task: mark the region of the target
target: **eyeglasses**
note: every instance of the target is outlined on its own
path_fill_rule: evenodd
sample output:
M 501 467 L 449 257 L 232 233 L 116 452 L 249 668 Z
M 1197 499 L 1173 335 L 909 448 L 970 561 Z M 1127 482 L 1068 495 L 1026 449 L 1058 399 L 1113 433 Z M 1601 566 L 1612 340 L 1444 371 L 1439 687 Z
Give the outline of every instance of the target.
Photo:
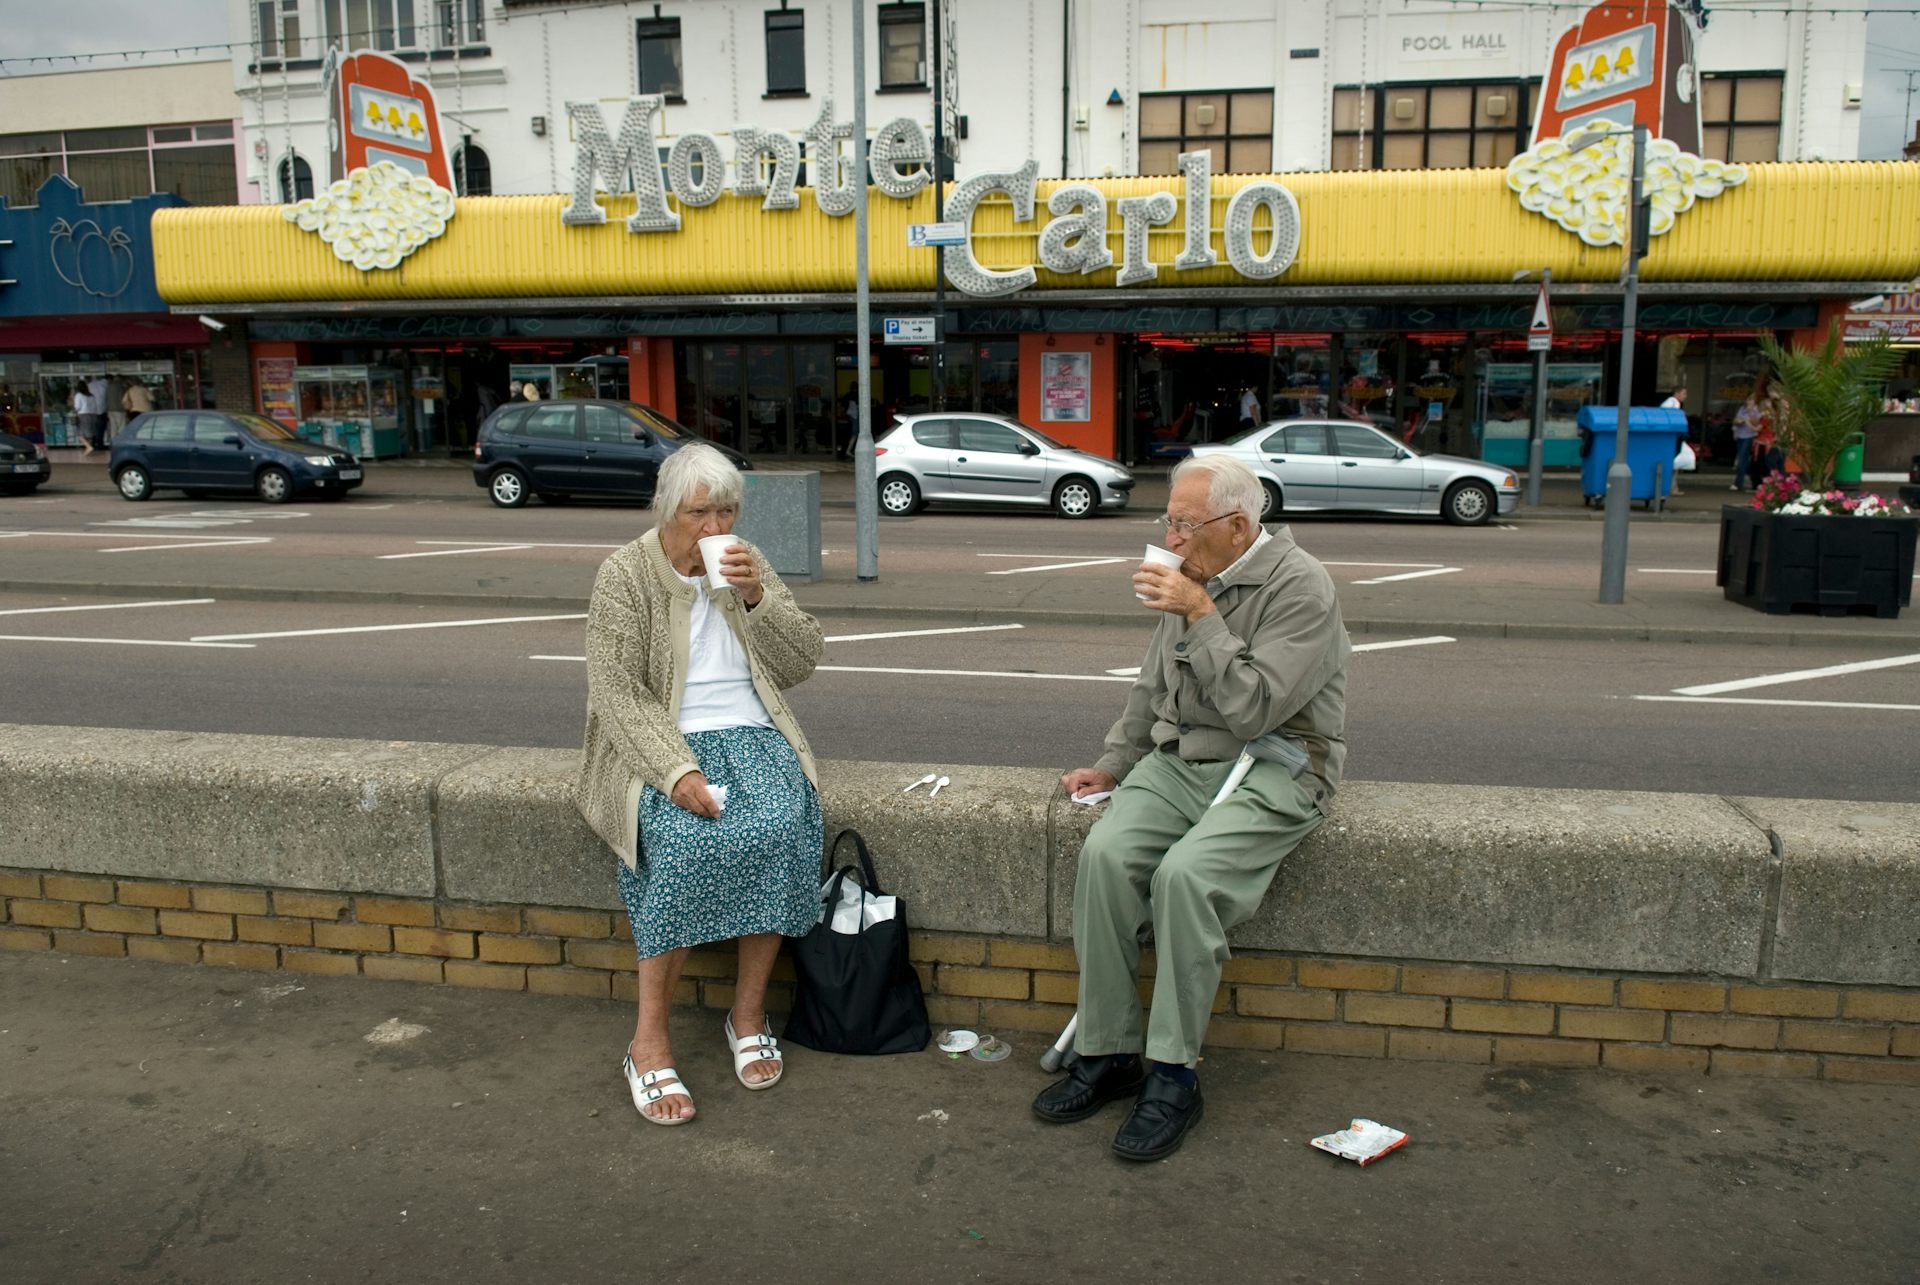
M 1230 512 L 1197 523 L 1185 519 L 1177 520 L 1164 514 L 1155 519 L 1157 523 L 1164 531 L 1177 532 L 1184 538 L 1191 538 L 1202 528 L 1212 523 L 1234 517 L 1235 513 Z

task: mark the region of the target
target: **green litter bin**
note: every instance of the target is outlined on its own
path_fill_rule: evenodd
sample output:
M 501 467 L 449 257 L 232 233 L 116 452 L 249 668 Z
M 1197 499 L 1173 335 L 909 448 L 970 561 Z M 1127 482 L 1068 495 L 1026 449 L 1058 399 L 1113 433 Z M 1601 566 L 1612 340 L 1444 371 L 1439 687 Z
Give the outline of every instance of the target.
M 1862 482 L 1864 469 L 1864 433 L 1854 433 L 1849 436 L 1836 457 L 1833 476 L 1835 485 L 1845 489 L 1857 489 Z

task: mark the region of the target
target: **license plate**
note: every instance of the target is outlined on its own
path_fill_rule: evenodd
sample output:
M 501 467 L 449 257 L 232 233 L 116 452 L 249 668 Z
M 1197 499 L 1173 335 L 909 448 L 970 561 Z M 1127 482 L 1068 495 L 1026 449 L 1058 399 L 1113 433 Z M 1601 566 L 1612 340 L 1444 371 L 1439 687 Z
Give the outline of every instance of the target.
M 362 478 L 362 471 L 359 469 L 342 469 L 338 471 L 338 477 L 342 480 L 358 480 Z
M 44 466 L 38 463 L 31 463 L 27 464 L 16 464 L 12 466 L 11 471 L 16 474 L 27 473 L 38 473 L 42 472 Z

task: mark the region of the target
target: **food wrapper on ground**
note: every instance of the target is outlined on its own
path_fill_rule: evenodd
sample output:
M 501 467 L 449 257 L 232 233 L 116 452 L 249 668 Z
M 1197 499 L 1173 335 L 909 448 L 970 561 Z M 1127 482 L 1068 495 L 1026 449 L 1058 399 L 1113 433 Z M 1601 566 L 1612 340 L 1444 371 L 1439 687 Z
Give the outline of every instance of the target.
M 1347 1129 L 1311 1139 L 1310 1145 L 1365 1166 L 1403 1145 L 1409 1139 L 1407 1134 L 1368 1119 L 1355 1118 Z

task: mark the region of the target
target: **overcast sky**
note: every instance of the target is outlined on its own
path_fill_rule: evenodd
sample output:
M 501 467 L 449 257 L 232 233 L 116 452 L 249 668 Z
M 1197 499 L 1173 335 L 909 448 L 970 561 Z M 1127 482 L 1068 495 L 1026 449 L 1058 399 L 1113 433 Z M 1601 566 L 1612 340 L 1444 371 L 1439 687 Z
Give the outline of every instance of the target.
M 58 54 L 117 53 L 128 50 L 162 50 L 161 60 L 174 61 L 173 48 L 183 45 L 220 44 L 229 40 L 226 0 L 0 0 L 0 61 Z M 74 62 L 26 64 L 9 61 L 0 64 L 0 72 L 15 74 L 74 68 Z M 224 56 L 218 49 L 184 57 L 203 58 Z M 94 65 L 118 65 L 118 57 Z
M 175 46 L 225 43 L 229 38 L 226 0 L 0 0 L 0 74 L 27 74 L 84 65 L 115 65 L 120 59 L 103 59 L 96 63 L 21 63 L 7 60 L 59 54 L 115 54 L 124 50 L 160 50 L 159 59 L 172 60 Z M 1909 115 L 1906 68 L 1920 73 L 1920 13 L 1878 13 L 1869 18 L 1859 154 L 1862 159 L 1897 158 L 1905 141 L 1913 137 L 1913 117 Z M 180 56 L 200 59 L 219 56 L 218 50 Z M 1915 103 L 1920 105 L 1920 75 L 1915 75 Z

